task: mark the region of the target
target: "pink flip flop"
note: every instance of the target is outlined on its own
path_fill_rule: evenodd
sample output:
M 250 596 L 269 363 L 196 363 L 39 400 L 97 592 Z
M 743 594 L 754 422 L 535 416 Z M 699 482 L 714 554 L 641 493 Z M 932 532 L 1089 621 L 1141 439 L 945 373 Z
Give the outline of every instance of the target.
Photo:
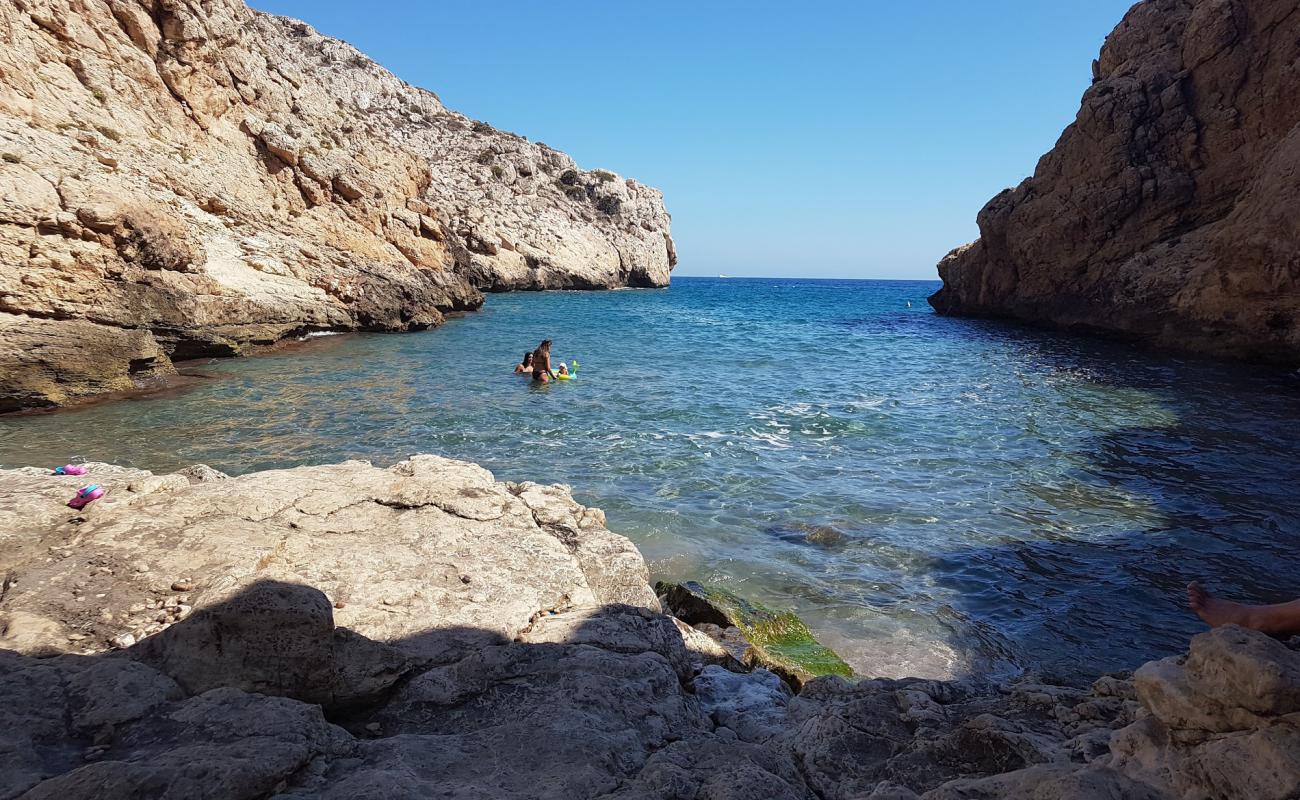
M 91 502 L 100 498 L 106 493 L 106 489 L 98 484 L 89 484 L 79 490 L 76 496 L 66 504 L 73 509 L 82 509 Z

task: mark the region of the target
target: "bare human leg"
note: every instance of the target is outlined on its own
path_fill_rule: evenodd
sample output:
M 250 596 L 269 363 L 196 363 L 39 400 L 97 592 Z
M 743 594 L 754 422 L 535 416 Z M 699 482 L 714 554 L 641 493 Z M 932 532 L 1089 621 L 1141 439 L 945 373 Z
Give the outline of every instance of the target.
M 1271 605 L 1247 605 L 1224 600 L 1213 596 L 1198 583 L 1194 582 L 1188 585 L 1188 605 L 1204 621 L 1212 627 L 1234 624 L 1272 635 L 1285 635 L 1300 634 L 1300 600 Z

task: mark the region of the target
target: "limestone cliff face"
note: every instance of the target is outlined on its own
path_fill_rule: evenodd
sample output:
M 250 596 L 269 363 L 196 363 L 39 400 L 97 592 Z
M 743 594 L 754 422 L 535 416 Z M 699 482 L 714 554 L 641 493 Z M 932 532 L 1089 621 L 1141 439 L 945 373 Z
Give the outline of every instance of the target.
M 403 330 L 437 325 L 445 312 L 478 307 L 483 291 L 665 285 L 676 258 L 660 192 L 605 171 L 584 172 L 565 154 L 450 111 L 432 94 L 400 81 L 345 43 L 321 36 L 304 23 L 255 12 L 236 0 L 0 0 L 0 409 L 59 404 L 99 392 L 126 389 L 173 370 L 173 359 L 232 354 L 311 329 Z
M 1006 317 L 1125 334 L 1163 346 L 1227 356 L 1292 363 L 1300 362 L 1300 74 L 1300 7 L 1292 0 L 1148 0 L 1135 6 L 1106 41 L 1077 117 L 1026 182 L 993 198 L 979 214 L 980 240 L 950 253 L 938 266 L 945 285 L 930 301 L 940 313 Z

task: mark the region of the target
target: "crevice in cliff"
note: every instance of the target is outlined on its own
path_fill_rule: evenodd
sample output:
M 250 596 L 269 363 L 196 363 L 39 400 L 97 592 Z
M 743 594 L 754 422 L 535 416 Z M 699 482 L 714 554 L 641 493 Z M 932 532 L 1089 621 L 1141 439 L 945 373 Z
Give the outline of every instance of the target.
M 543 520 L 536 511 L 529 509 L 533 519 L 539 529 L 557 539 L 572 554 L 577 554 L 580 535 L 576 529 L 557 523 Z
M 156 3 L 146 7 L 159 33 L 159 41 L 157 50 L 152 56 L 156 74 L 160 82 L 177 103 L 185 116 L 201 130 L 207 132 L 209 127 L 200 120 L 182 91 L 175 83 L 171 70 L 166 67 L 165 63 L 168 59 L 180 63 L 181 59 L 173 52 L 175 46 L 167 37 L 167 21 L 174 18 L 174 14 L 166 8 L 163 3 Z
M 101 321 L 91 318 L 74 315 L 56 309 L 44 310 L 16 306 L 8 302 L 0 296 L 0 312 L 29 318 L 37 320 L 60 321 L 74 321 L 81 320 L 92 323 L 122 330 L 140 330 L 137 328 L 110 321 Z
M 372 502 L 381 506 L 401 511 L 412 511 L 430 508 L 434 508 L 450 516 L 469 521 L 484 522 L 501 519 L 505 514 L 505 507 L 500 508 L 497 514 L 488 516 L 472 515 L 456 509 L 455 505 L 446 501 L 438 500 L 432 500 L 424 502 L 413 502 L 388 498 L 375 497 L 362 502 Z
M 796 753 L 792 761 L 794 766 L 808 791 L 818 800 L 828 800 L 827 795 L 815 785 L 811 772 L 803 757 Z

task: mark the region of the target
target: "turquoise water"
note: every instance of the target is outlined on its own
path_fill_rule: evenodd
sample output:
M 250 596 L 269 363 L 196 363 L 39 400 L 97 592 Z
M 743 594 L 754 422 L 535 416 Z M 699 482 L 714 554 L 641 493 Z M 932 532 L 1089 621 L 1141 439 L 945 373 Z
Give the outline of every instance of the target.
M 944 676 L 1035 669 L 1068 679 L 1126 667 L 1179 650 L 1200 624 L 1182 608 L 1181 587 L 1194 576 L 1250 600 L 1300 595 L 1300 507 L 1299 386 L 1281 373 L 1128 351 L 1117 346 L 994 323 L 937 317 L 923 301 L 935 283 L 677 279 L 669 290 L 497 295 L 484 309 L 424 334 L 329 336 L 265 358 L 210 362 L 199 370 L 210 378 L 189 391 L 54 414 L 0 419 L 0 464 L 55 464 L 77 456 L 162 470 L 201 461 L 231 473 L 358 457 L 386 464 L 418 451 L 479 461 L 504 479 L 569 483 L 580 501 L 606 509 L 611 527 L 638 542 L 656 576 L 710 579 L 773 606 L 793 608 L 864 674 Z M 554 338 L 557 359 L 582 361 L 579 380 L 538 388 L 509 372 L 524 351 L 544 337 Z

